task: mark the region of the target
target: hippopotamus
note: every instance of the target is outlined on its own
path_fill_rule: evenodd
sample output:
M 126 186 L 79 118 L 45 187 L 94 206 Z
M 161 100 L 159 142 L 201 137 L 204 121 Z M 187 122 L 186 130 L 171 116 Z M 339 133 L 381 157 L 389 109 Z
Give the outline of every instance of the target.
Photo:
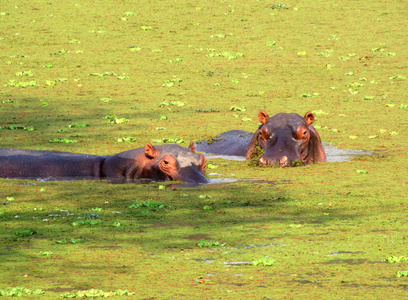
M 254 134 L 246 131 L 236 130 L 229 131 L 221 134 L 210 141 L 203 141 L 196 143 L 196 150 L 202 152 L 220 155 L 243 156 L 250 160 L 257 156 L 258 165 L 293 166 L 297 166 L 326 161 L 326 155 L 320 137 L 318 133 L 312 124 L 315 120 L 313 113 L 309 112 L 303 117 L 295 113 L 279 113 L 271 117 L 264 111 L 259 111 L 258 118 L 262 124 Z
M 103 156 L 53 151 L 43 151 L 0 148 L 0 178 L 37 178 L 60 177 L 81 177 L 139 179 L 144 178 L 160 181 L 171 180 L 186 181 L 192 183 L 208 183 L 208 178 L 204 176 L 206 160 L 205 155 L 195 153 L 194 143 L 190 143 L 189 147 L 185 148 L 175 144 L 153 146 L 148 142 L 144 147 L 130 150 L 111 156 Z

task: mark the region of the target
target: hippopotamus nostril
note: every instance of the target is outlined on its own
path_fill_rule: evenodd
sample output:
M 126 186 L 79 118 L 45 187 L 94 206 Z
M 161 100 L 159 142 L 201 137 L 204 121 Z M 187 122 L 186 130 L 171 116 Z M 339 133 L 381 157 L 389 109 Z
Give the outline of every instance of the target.
M 280 163 L 282 165 L 284 165 L 288 163 L 288 157 L 287 156 L 283 156 L 282 158 L 281 156 Z

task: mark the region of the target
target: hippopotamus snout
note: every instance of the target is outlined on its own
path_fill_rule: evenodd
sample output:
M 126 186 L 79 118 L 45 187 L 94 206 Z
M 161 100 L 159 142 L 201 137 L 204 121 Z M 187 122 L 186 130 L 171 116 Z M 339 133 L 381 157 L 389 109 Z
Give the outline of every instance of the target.
M 179 168 L 177 174 L 176 179 L 180 181 L 185 181 L 191 183 L 209 183 L 209 179 L 201 172 L 194 166 L 186 166 L 188 167 L 183 167 Z
M 284 167 L 298 166 L 304 164 L 302 157 L 298 148 L 293 146 L 290 148 L 284 148 L 274 145 L 270 145 L 262 156 L 258 160 L 259 165 L 264 166 L 268 165 Z
M 268 165 L 283 166 L 281 167 L 291 166 L 291 164 L 287 156 L 283 155 L 280 159 L 266 159 L 266 158 L 262 156 L 258 161 L 259 165 L 264 166 Z

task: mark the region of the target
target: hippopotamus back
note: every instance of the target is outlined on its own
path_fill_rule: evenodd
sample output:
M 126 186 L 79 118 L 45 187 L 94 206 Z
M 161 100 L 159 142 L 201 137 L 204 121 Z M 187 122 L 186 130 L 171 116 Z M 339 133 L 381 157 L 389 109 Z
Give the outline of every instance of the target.
M 0 177 L 7 178 L 27 178 L 34 177 L 38 178 L 57 177 L 101 177 L 100 168 L 101 162 L 106 158 L 101 156 L 66 152 L 52 151 L 42 151 L 4 148 L 0 148 Z

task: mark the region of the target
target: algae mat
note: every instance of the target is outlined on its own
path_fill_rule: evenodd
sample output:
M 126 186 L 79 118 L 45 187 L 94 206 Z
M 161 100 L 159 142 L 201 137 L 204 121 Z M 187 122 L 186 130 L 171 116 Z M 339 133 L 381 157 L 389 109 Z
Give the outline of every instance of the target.
M 326 298 L 405 298 L 407 294 L 406 232 L 407 166 L 407 41 L 406 3 L 402 1 L 315 1 L 306 2 L 228 1 L 97 1 L 10 1 L 0 6 L 0 97 L 1 117 L 0 142 L 2 147 L 66 151 L 106 155 L 142 146 L 146 143 L 179 143 L 187 147 L 190 140 L 202 140 L 231 129 L 255 130 L 259 124 L 256 117 L 261 108 L 269 113 L 313 111 L 322 140 L 340 148 L 372 151 L 377 154 L 349 161 L 283 169 L 253 167 L 242 161 L 210 160 L 209 177 L 255 179 L 226 184 L 213 184 L 189 189 L 162 183 L 116 185 L 103 181 L 44 182 L 25 180 L 1 180 L 0 235 L 0 293 L 11 295 L 20 293 L 28 298 L 107 296 L 141 299 L 210 299 L 269 298 L 273 299 Z

